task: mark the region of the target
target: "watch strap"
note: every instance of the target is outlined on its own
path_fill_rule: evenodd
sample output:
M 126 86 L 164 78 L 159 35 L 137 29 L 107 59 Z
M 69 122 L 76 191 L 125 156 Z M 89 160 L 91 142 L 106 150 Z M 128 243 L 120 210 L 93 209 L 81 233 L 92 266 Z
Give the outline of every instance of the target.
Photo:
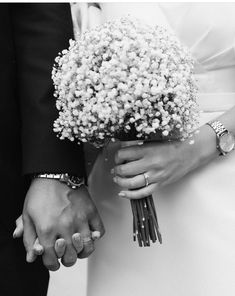
M 63 176 L 63 174 L 59 174 L 47 173 L 43 173 L 41 174 L 37 174 L 33 177 L 39 178 L 52 179 L 57 180 L 61 180 L 61 179 Z
M 224 133 L 229 131 L 225 128 L 225 126 L 218 120 L 214 120 L 216 121 L 211 121 L 206 124 L 209 125 L 215 132 L 218 137 L 219 137 Z
M 57 180 L 68 185 L 70 188 L 75 189 L 76 189 L 82 186 L 83 185 L 85 185 L 85 181 L 84 178 L 80 178 L 76 176 L 72 176 L 67 173 L 42 173 L 34 175 L 34 178 L 38 178 L 47 179 Z

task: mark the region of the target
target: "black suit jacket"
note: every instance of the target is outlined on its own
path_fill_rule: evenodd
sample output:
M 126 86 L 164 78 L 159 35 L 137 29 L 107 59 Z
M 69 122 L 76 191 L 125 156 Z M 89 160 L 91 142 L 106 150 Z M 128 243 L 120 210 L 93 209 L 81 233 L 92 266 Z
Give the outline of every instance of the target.
M 0 193 L 2 213 L 0 213 L 0 223 L 5 221 L 12 222 L 22 210 L 22 205 L 28 185 L 24 176 L 34 173 L 45 172 L 67 172 L 81 176 L 85 176 L 82 146 L 67 141 L 60 141 L 53 131 L 53 122 L 58 115 L 55 105 L 55 99 L 53 95 L 53 86 L 51 78 L 51 72 L 55 57 L 62 49 L 67 48 L 69 39 L 73 37 L 72 23 L 69 4 L 38 4 L 32 3 L 22 4 L 0 4 L 0 138 Z

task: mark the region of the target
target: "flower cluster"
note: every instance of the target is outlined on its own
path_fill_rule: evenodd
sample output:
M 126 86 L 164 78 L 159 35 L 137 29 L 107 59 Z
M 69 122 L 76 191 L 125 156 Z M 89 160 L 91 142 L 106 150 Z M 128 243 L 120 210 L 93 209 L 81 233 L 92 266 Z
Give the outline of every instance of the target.
M 145 24 L 138 20 L 128 17 L 109 22 L 81 34 L 77 41 L 70 40 L 70 46 L 68 50 L 64 50 L 57 58 L 52 73 L 57 101 L 56 105 L 59 111 L 59 116 L 54 125 L 54 131 L 63 139 L 67 138 L 72 141 L 90 142 L 101 147 L 107 139 L 115 140 L 122 133 L 127 133 L 134 127 L 137 138 L 148 138 L 157 132 L 164 138 L 168 139 L 176 137 L 183 140 L 191 136 L 197 127 L 198 123 L 198 106 L 196 102 L 197 90 L 193 74 L 193 60 L 188 50 L 182 45 L 174 34 L 159 26 L 153 27 Z

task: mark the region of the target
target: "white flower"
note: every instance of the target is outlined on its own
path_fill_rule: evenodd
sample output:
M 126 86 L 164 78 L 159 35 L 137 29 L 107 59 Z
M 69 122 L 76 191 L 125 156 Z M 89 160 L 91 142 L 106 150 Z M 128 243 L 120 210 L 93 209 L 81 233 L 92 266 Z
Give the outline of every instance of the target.
M 195 80 L 193 76 L 193 61 L 187 49 L 183 47 L 175 36 L 160 26 L 152 27 L 138 20 L 127 17 L 107 23 L 81 34 L 77 41 L 70 40 L 69 48 L 63 51 L 55 60 L 55 65 L 52 71 L 52 76 L 55 88 L 56 106 L 59 111 L 59 116 L 54 125 L 54 131 L 63 139 L 78 140 L 82 142 L 91 142 L 98 147 L 102 146 L 107 138 L 112 139 L 121 132 L 130 130 L 132 125 L 136 126 L 137 136 L 147 138 L 149 134 L 159 131 L 167 138 L 176 133 L 179 138 L 183 140 L 191 136 L 198 126 L 198 107 L 196 103 L 196 93 Z

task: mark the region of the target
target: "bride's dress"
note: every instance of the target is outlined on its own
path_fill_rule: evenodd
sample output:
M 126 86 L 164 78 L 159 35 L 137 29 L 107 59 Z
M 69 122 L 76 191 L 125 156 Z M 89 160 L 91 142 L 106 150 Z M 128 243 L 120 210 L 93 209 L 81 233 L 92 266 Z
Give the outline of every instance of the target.
M 119 188 L 113 183 L 110 171 L 114 165 L 113 156 L 119 145 L 115 144 L 109 147 L 98 157 L 89 180 L 91 193 L 94 198 L 104 222 L 106 229 L 105 237 L 97 245 L 97 249 L 90 259 L 88 269 L 88 296 L 141 296 L 145 295 L 168 296 L 230 296 L 235 295 L 235 152 L 224 157 L 220 157 L 208 165 L 197 170 L 187 176 L 180 181 L 157 192 L 154 197 L 163 239 L 163 245 L 155 244 L 148 248 L 140 248 L 132 240 L 132 216 L 129 201 L 118 197 Z M 235 105 L 235 4 L 211 3 L 170 3 L 166 4 L 142 3 L 103 3 L 101 7 L 102 13 L 92 18 L 93 11 L 97 9 L 91 7 L 89 14 L 92 24 L 96 20 L 101 23 L 124 15 L 131 14 L 141 18 L 153 24 L 159 23 L 163 25 L 170 26 L 182 42 L 190 48 L 196 60 L 196 73 L 200 94 L 199 103 L 202 110 L 201 119 L 201 125 Z

